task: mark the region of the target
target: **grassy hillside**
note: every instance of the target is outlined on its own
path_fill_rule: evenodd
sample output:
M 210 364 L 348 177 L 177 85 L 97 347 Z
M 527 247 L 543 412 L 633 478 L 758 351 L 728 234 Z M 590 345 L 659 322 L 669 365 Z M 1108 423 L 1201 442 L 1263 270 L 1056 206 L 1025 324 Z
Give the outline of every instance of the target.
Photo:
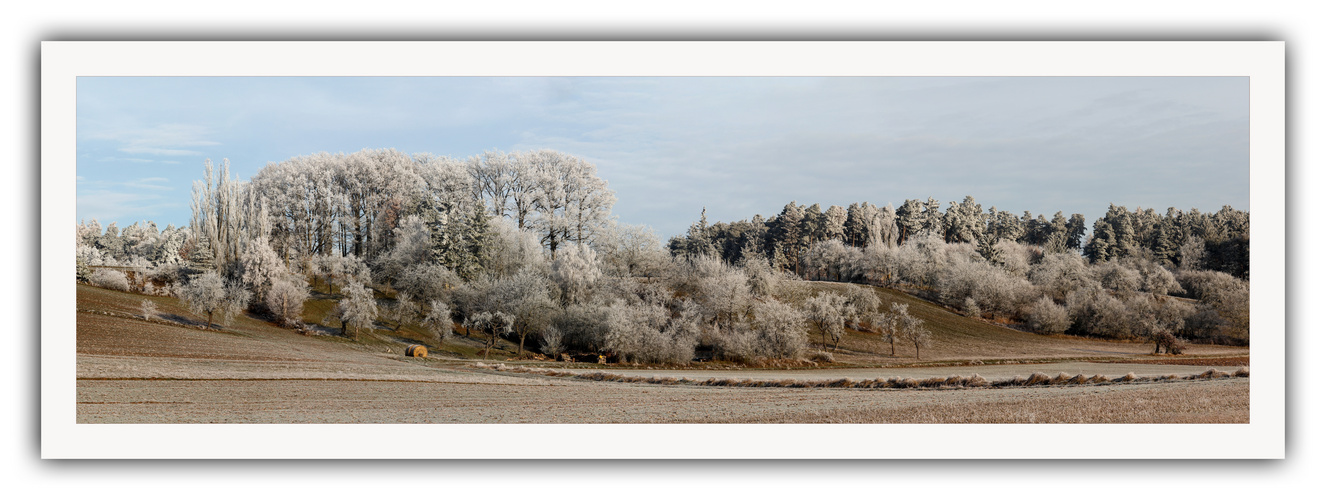
M 391 331 L 397 325 L 379 322 L 371 332 L 361 332 L 357 342 L 340 336 L 339 321 L 323 321 L 339 297 L 320 288 L 306 304 L 304 320 L 314 326 L 315 335 L 304 336 L 294 330 L 280 327 L 265 318 L 246 312 L 236 316 L 228 325 L 214 324 L 212 331 L 204 328 L 205 318 L 191 313 L 185 304 L 176 298 L 148 296 L 110 290 L 79 284 L 77 290 L 78 349 L 80 353 L 133 356 L 197 357 L 227 359 L 305 359 L 299 354 L 301 345 L 313 347 L 334 346 L 361 351 L 402 354 L 408 344 L 428 345 L 430 358 L 483 358 L 481 340 L 459 334 L 440 346 L 427 331 L 415 325 L 405 325 L 398 331 Z M 491 359 L 504 360 L 516 354 L 515 344 L 502 341 L 490 355 Z M 158 319 L 149 321 L 143 319 L 140 304 L 146 299 L 157 303 Z
M 205 319 L 193 314 L 177 298 L 153 297 L 77 285 L 79 353 L 132 356 L 193 357 L 227 359 L 325 359 L 337 350 L 401 355 L 406 345 L 416 343 L 428 346 L 431 359 L 483 359 L 481 339 L 459 333 L 440 345 L 426 329 L 414 324 L 398 325 L 380 320 L 371 331 L 360 332 L 358 342 L 341 336 L 339 321 L 326 318 L 340 295 L 318 286 L 305 308 L 304 320 L 314 326 L 315 335 L 306 336 L 249 313 L 242 314 L 218 331 L 203 329 Z M 848 330 L 834 355 L 837 365 L 875 366 L 920 363 L 982 363 L 1060 359 L 1109 359 L 1150 358 L 1151 345 L 1032 334 L 958 315 L 942 307 L 895 290 L 870 287 L 881 299 L 882 310 L 894 302 L 909 304 L 909 313 L 922 319 L 933 334 L 933 345 L 922 349 L 918 360 L 913 346 L 898 342 L 895 355 L 878 334 Z M 1197 346 L 1182 358 L 1213 356 L 1246 356 L 1247 348 Z M 505 361 L 515 357 L 516 345 L 502 340 L 489 359 Z M 145 298 L 156 302 L 160 319 L 145 322 L 141 317 L 140 304 Z M 840 290 L 861 285 L 810 281 L 810 292 Z M 819 335 L 809 335 L 812 349 L 819 350 Z M 383 303 L 393 300 L 379 293 Z M 536 345 L 526 345 L 527 349 L 538 351 Z
M 908 304 L 910 314 L 923 320 L 933 336 L 932 346 L 921 349 L 921 361 L 968 360 L 992 361 L 1079 358 L 1129 357 L 1148 356 L 1152 351 L 1152 345 L 1136 342 L 1119 342 L 1058 335 L 1050 336 L 1019 331 L 982 320 L 962 316 L 944 307 L 897 290 L 878 287 L 869 287 L 881 298 L 881 310 L 887 310 L 894 302 Z M 917 362 L 915 346 L 896 343 L 896 355 L 890 355 L 890 345 L 876 334 L 848 329 L 835 357 L 836 361 L 869 364 L 874 363 Z M 841 291 L 849 287 L 861 287 L 866 285 L 824 282 L 808 282 L 812 294 L 821 291 Z M 1234 352 L 1229 349 L 1212 346 L 1194 346 L 1189 352 L 1196 356 Z M 819 336 L 811 336 L 812 345 L 819 347 Z M 1237 350 L 1245 354 L 1247 349 Z

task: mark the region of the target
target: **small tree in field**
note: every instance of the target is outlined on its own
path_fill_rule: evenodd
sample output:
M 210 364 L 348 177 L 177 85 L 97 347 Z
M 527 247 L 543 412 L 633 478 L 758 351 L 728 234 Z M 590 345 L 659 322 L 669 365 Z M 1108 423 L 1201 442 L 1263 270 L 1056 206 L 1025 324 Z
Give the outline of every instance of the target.
M 420 312 L 420 306 L 406 293 L 401 292 L 397 294 L 396 301 L 387 307 L 387 318 L 395 324 L 393 331 L 399 331 L 402 326 L 406 323 L 416 321 Z
M 896 342 L 903 337 L 904 328 L 911 317 L 908 312 L 909 305 L 905 303 L 891 303 L 890 312 L 886 317 L 882 319 L 886 327 L 883 332 L 883 335 L 890 344 L 891 349 L 890 356 L 896 355 Z
M 140 305 L 144 319 L 151 320 L 156 318 L 158 314 L 158 309 L 156 303 L 149 299 L 144 299 Z
M 562 334 L 560 330 L 554 326 L 548 324 L 541 333 L 541 349 L 543 353 L 554 358 L 565 351 L 562 342 Z
M 465 325 L 467 329 L 478 330 L 483 334 L 485 342 L 484 347 L 484 355 L 486 361 L 492 348 L 496 346 L 497 341 L 501 336 L 511 333 L 514 317 L 502 312 L 483 311 L 473 316 L 467 320 Z
M 827 338 L 832 336 L 835 350 L 844 330 L 844 323 L 847 318 L 845 313 L 847 298 L 838 294 L 830 292 L 823 292 L 806 301 L 804 307 L 806 318 L 816 330 L 820 332 L 823 346 L 828 346 Z
M 352 281 L 345 285 L 341 290 L 344 296 L 334 309 L 332 313 L 342 321 L 342 331 L 344 335 L 348 328 L 353 328 L 351 339 L 358 340 L 358 330 L 371 326 L 378 313 L 377 307 L 371 290 L 365 287 L 361 283 Z
M 422 324 L 431 332 L 434 334 L 439 344 L 450 339 L 453 333 L 452 311 L 450 305 L 444 301 L 438 300 L 432 300 L 430 303 L 429 313 L 425 316 Z
M 292 326 L 299 324 L 303 313 L 304 305 L 310 294 L 308 284 L 301 275 L 287 275 L 271 281 L 265 301 L 268 308 L 282 325 Z
M 920 360 L 920 351 L 921 347 L 927 347 L 931 345 L 932 337 L 931 332 L 924 327 L 924 321 L 919 318 L 908 316 L 904 316 L 902 322 L 902 336 L 905 341 L 913 344 L 916 350 L 916 357 Z
M 180 298 L 187 303 L 191 311 L 199 315 L 207 314 L 207 326 L 210 330 L 215 315 L 220 313 L 224 323 L 228 323 L 233 316 L 246 307 L 251 297 L 250 292 L 238 283 L 227 284 L 215 271 L 208 271 L 196 277 L 180 289 Z

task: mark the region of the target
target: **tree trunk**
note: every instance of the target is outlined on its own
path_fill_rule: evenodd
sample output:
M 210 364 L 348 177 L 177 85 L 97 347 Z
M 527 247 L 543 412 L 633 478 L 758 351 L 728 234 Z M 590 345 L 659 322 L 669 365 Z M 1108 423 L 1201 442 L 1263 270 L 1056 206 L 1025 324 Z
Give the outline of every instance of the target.
M 519 346 L 518 355 L 523 356 L 524 350 L 523 346 L 525 341 L 526 335 L 525 333 L 521 333 L 519 337 Z
M 213 313 L 213 311 L 209 311 L 208 314 L 207 329 L 211 329 L 212 325 Z

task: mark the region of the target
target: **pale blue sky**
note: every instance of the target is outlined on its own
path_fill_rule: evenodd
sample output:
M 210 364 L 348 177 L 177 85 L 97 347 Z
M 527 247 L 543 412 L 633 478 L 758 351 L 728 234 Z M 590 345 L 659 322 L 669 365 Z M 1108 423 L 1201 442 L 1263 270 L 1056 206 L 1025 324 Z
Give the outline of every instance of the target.
M 774 215 L 789 201 L 843 206 L 860 201 L 898 206 L 904 199 L 934 197 L 944 206 L 972 194 L 980 204 L 1020 213 L 1083 213 L 1091 224 L 1110 204 L 1214 211 L 1225 205 L 1249 209 L 1248 80 L 1240 77 L 800 78 L 457 78 L 83 77 L 78 79 L 78 218 L 128 224 L 139 219 L 181 225 L 188 222 L 191 182 L 202 177 L 202 160 L 230 158 L 233 173 L 247 179 L 268 163 L 321 151 L 350 152 L 372 147 L 464 157 L 490 150 L 556 149 L 590 159 L 619 198 L 613 212 L 625 223 L 650 225 L 664 239 L 684 231 L 706 206 L 710 222 Z

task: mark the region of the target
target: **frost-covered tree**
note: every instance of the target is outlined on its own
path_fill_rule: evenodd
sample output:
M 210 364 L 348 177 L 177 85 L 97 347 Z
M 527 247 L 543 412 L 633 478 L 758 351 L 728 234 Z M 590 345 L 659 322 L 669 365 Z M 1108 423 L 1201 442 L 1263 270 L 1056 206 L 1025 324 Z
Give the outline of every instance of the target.
M 420 311 L 420 306 L 408 294 L 398 293 L 395 300 L 385 307 L 385 318 L 396 324 L 392 331 L 398 331 L 407 323 L 413 322 L 418 318 Z
M 565 348 L 562 342 L 562 334 L 560 330 L 554 326 L 549 325 L 541 332 L 540 339 L 540 350 L 545 354 L 554 358 L 565 352 Z
M 782 212 L 771 221 L 770 228 L 770 235 L 773 240 L 773 245 L 779 252 L 783 258 L 775 260 L 774 265 L 782 270 L 790 271 L 799 276 L 801 272 L 802 255 L 809 247 L 809 237 L 805 234 L 803 222 L 806 211 L 793 200 L 783 208 Z
M 537 193 L 534 200 L 536 216 L 531 225 L 542 235 L 541 239 L 555 259 L 564 242 L 589 244 L 610 219 L 610 210 L 617 200 L 605 181 L 598 177 L 595 166 L 581 158 L 552 150 L 542 150 L 534 153 L 529 163 L 535 180 Z
M 587 245 L 574 244 L 566 247 L 554 260 L 552 264 L 552 279 L 559 288 L 563 305 L 579 303 L 588 299 L 602 273 L 597 253 Z
M 334 316 L 342 322 L 342 335 L 349 332 L 352 339 L 358 340 L 358 334 L 360 330 L 371 327 L 378 314 L 378 307 L 372 291 L 359 282 L 351 282 L 341 288 L 343 297 L 337 304 L 333 311 Z
M 251 293 L 241 284 L 237 282 L 228 283 L 218 274 L 214 271 L 208 271 L 196 276 L 180 289 L 180 297 L 195 314 L 207 314 L 207 327 L 211 328 L 215 315 L 220 314 L 222 319 L 222 324 L 227 324 L 233 316 L 245 308 L 251 298 Z
M 910 304 L 904 303 L 891 302 L 889 311 L 878 318 L 881 326 L 880 332 L 884 339 L 890 343 L 890 356 L 896 355 L 896 342 L 903 338 L 903 329 L 908 322 L 910 317 L 908 310 Z
M 511 333 L 514 320 L 512 315 L 498 311 L 483 311 L 468 318 L 465 325 L 468 330 L 478 330 L 484 338 L 484 356 L 487 360 L 491 350 L 495 347 L 499 338 Z
M 490 261 L 490 269 L 496 276 L 509 276 L 527 268 L 546 274 L 551 272 L 550 264 L 539 241 L 538 235 L 530 231 L 519 230 L 511 221 L 502 220 L 493 222 L 493 251 Z
M 1042 293 L 1054 299 L 1065 299 L 1071 291 L 1090 285 L 1094 281 L 1092 275 L 1083 258 L 1067 253 L 1055 253 L 1047 255 L 1039 262 L 1033 265 L 1029 272 L 1029 280 L 1040 289 Z
M 699 257 L 692 260 L 691 265 L 697 267 L 699 276 L 694 293 L 696 303 L 700 305 L 705 317 L 721 332 L 732 332 L 745 313 L 752 298 L 746 274 L 741 270 L 728 266 L 716 257 Z
M 913 344 L 915 350 L 917 359 L 920 359 L 920 348 L 927 347 L 932 344 L 932 334 L 924 325 L 924 320 L 910 315 L 905 315 L 900 318 L 900 336 L 902 341 Z
M 799 310 L 787 304 L 774 300 L 757 302 L 751 309 L 750 328 L 757 334 L 761 354 L 768 357 L 796 359 L 800 357 L 806 348 L 805 315 Z
M 843 311 L 846 321 L 858 329 L 863 329 L 871 319 L 872 315 L 877 312 L 881 302 L 877 294 L 871 288 L 858 286 L 850 286 L 843 291 L 845 299 Z
M 443 266 L 436 264 L 422 263 L 406 267 L 391 284 L 399 292 L 424 303 L 439 300 L 444 302 L 449 300 L 453 291 L 462 284 L 462 280 L 455 273 Z
M 741 268 L 746 273 L 748 286 L 754 297 L 768 297 L 775 293 L 779 284 L 780 278 L 766 257 L 755 252 L 750 252 L 741 260 Z
M 260 198 L 252 196 L 246 183 L 230 176 L 228 159 L 223 159 L 218 174 L 214 176 L 214 168 L 210 159 L 204 161 L 205 175 L 203 180 L 194 182 L 191 227 L 195 229 L 194 235 L 198 245 L 207 248 L 211 258 L 210 265 L 215 270 L 224 271 L 239 259 L 247 241 L 263 234 L 262 229 L 266 227 L 267 220 L 254 220 L 266 217 L 266 212 L 262 210 Z
M 450 306 L 447 302 L 440 300 L 431 300 L 429 303 L 429 309 L 421 324 L 435 336 L 436 342 L 440 344 L 450 339 L 453 333 L 454 324 L 452 318 L 452 311 Z
M 247 243 L 239 259 L 240 273 L 240 280 L 254 292 L 257 301 L 266 304 L 266 295 L 275 282 L 286 277 L 288 270 L 280 256 L 269 245 L 267 237 L 263 236 Z
M 1123 303 L 1097 284 L 1079 288 L 1068 294 L 1066 305 L 1073 323 L 1069 331 L 1075 334 L 1110 338 L 1125 338 L 1130 334 L 1129 313 L 1127 308 Z
M 380 281 L 389 282 L 396 280 L 407 267 L 429 261 L 432 245 L 432 239 L 431 234 L 423 218 L 417 215 L 411 214 L 402 219 L 394 231 L 394 246 L 389 250 L 381 254 L 375 258 L 373 267 Z
M 617 298 L 607 309 L 607 327 L 602 347 L 604 351 L 616 355 L 619 359 L 640 362 L 682 362 L 689 361 L 694 351 L 694 344 L 681 345 L 667 334 L 667 326 L 669 315 L 667 309 L 660 305 L 640 303 L 632 304 Z
M 526 338 L 532 333 L 539 332 L 549 325 L 556 310 L 556 305 L 551 298 L 552 283 L 545 277 L 527 269 L 512 276 L 499 279 L 494 282 L 492 293 L 494 302 L 512 316 L 512 328 L 518 339 L 519 354 L 523 355 Z
M 1026 312 L 1027 325 L 1034 331 L 1052 334 L 1061 334 L 1069 328 L 1071 321 L 1067 309 L 1057 304 L 1047 296 L 1042 296 Z
M 822 337 L 821 346 L 828 346 L 828 339 L 832 337 L 835 351 L 844 331 L 844 324 L 847 319 L 846 310 L 847 297 L 831 292 L 822 292 L 804 302 L 803 308 L 807 320 Z
M 824 221 L 820 240 L 841 240 L 844 235 L 847 216 L 847 212 L 842 206 L 833 205 L 824 211 Z
M 608 274 L 617 277 L 641 277 L 650 278 L 660 276 L 669 261 L 668 253 L 650 228 L 643 226 L 636 226 L 613 224 L 603 230 L 595 246 L 601 256 Z
M 1206 260 L 1206 248 L 1205 241 L 1200 238 L 1193 236 L 1189 236 L 1178 250 L 1180 265 L 1180 269 L 1185 271 L 1198 270 L 1204 267 Z
M 979 236 L 983 234 L 986 226 L 985 215 L 980 204 L 974 202 L 974 198 L 967 195 L 961 203 L 951 202 L 949 207 L 942 217 L 943 232 L 945 240 L 949 242 L 975 242 Z
M 369 268 L 363 260 L 353 255 L 329 255 L 316 257 L 311 260 L 310 271 L 314 276 L 322 279 L 327 287 L 327 293 L 331 293 L 333 284 L 343 287 L 352 283 L 367 284 L 371 279 L 371 273 Z
M 295 274 L 287 274 L 271 281 L 264 299 L 268 308 L 281 324 L 289 326 L 300 325 L 305 303 L 309 297 L 309 287 L 303 276 Z

